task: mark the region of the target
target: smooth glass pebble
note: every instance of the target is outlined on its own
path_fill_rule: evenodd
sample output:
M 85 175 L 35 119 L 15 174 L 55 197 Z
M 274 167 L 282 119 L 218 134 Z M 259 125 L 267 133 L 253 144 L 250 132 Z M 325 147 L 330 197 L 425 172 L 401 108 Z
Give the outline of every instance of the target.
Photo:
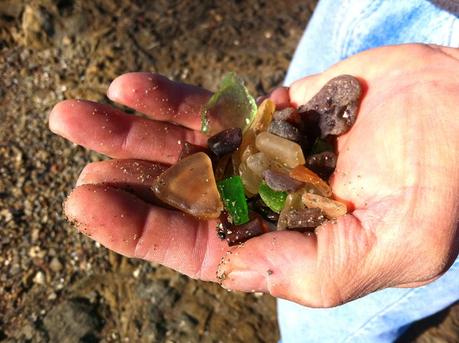
M 273 170 L 269 169 L 263 172 L 263 178 L 269 187 L 275 191 L 290 192 L 296 191 L 303 186 L 303 182 L 301 182 L 292 178 L 287 174 Z
M 305 159 L 300 145 L 296 143 L 267 132 L 263 132 L 256 136 L 256 148 L 260 151 L 266 154 L 269 158 L 273 159 L 282 163 L 288 167 L 293 168 L 297 166 L 305 163 Z
M 289 193 L 284 204 L 284 207 L 280 213 L 279 218 L 277 225 L 277 230 L 283 230 L 287 229 L 287 224 L 288 224 L 287 220 L 289 212 L 292 210 L 300 210 L 305 208 L 305 206 L 303 202 L 302 203 L 302 198 L 303 190 L 299 190 L 299 191 L 291 193 Z
M 291 170 L 289 176 L 299 181 L 310 184 L 315 188 L 316 188 L 319 193 L 324 196 L 329 197 L 333 194 L 330 186 L 322 179 L 316 174 L 307 168 L 301 165 L 296 167 Z
M 306 166 L 322 178 L 327 180 L 335 170 L 337 161 L 337 157 L 335 153 L 328 151 L 326 151 L 321 153 L 308 156 L 306 160 Z
M 179 161 L 164 172 L 158 177 L 152 188 L 156 196 L 165 203 L 186 213 L 202 219 L 209 219 L 218 218 L 223 208 L 222 204 L 214 176 L 211 160 L 205 153 L 200 152 L 189 156 Z
M 233 246 L 244 242 L 251 238 L 262 235 L 264 233 L 269 232 L 269 228 L 263 223 L 262 219 L 257 216 L 255 218 L 246 223 L 241 225 L 233 226 L 229 227 L 226 232 L 226 240 L 229 246 Z
M 319 195 L 308 193 L 304 193 L 302 196 L 302 200 L 306 207 L 311 208 L 319 208 L 325 213 L 328 218 L 337 218 L 346 214 L 347 213 L 347 209 L 346 205 L 342 203 Z
M 262 152 L 258 152 L 251 155 L 247 158 L 246 162 L 248 167 L 256 174 L 262 178 L 264 170 L 270 169 L 287 174 L 289 173 L 290 169 L 283 165 L 278 161 L 269 158 Z
M 350 75 L 340 75 L 328 81 L 316 95 L 309 101 L 298 109 L 299 112 L 314 112 L 319 113 L 320 117 L 319 124 L 322 138 L 328 135 L 341 135 L 348 131 L 354 123 L 356 119 L 360 98 L 362 91 L 359 81 L 354 77 Z
M 248 168 L 246 163 L 244 162 L 239 165 L 239 174 L 241 177 L 246 193 L 247 197 L 251 197 L 258 193 L 258 189 L 260 184 L 262 180 L 263 179 L 254 173 Z
M 220 158 L 225 155 L 233 152 L 237 150 L 241 144 L 242 138 L 242 132 L 241 128 L 231 128 L 220 132 L 213 136 L 208 139 L 208 147 L 211 152 L 216 156 Z
M 224 204 L 225 208 L 227 212 L 231 217 L 233 223 L 237 225 L 243 224 L 249 221 L 249 215 L 247 202 L 244 191 L 244 187 L 240 176 L 233 176 L 217 182 L 217 187 L 219 191 Z
M 285 121 L 276 120 L 271 122 L 267 131 L 278 136 L 298 143 L 300 142 L 302 137 L 299 130 L 297 128 Z
M 201 131 L 210 136 L 212 136 L 226 129 L 236 127 L 240 128 L 244 131 L 252 122 L 257 112 L 257 106 L 255 101 L 246 88 L 240 78 L 233 73 L 227 73 L 221 82 L 218 89 L 209 100 L 201 112 Z
M 327 219 L 322 211 L 318 208 L 305 208 L 303 209 L 293 209 L 288 211 L 286 218 L 287 222 L 287 226 L 289 229 L 308 228 L 314 228 L 320 225 Z
M 256 152 L 255 143 L 256 137 L 261 131 L 266 131 L 272 119 L 272 115 L 275 109 L 275 104 L 269 99 L 267 99 L 262 102 L 258 108 L 257 114 L 249 127 L 243 135 L 241 144 L 238 151 L 233 154 L 233 164 L 237 170 L 238 167 L 241 162 L 246 160 L 248 156 Z M 248 150 L 249 154 L 246 154 Z

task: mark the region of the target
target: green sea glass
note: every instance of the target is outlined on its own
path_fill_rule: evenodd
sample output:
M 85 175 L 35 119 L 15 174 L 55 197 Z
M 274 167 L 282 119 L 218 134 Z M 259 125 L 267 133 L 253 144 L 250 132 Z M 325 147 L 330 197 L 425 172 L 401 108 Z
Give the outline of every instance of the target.
M 249 221 L 249 215 L 247 202 L 244 191 L 244 187 L 240 176 L 233 176 L 218 182 L 217 185 L 219 191 L 225 207 L 229 215 L 231 216 L 233 224 L 238 225 L 244 224 Z
M 252 123 L 257 111 L 257 106 L 253 97 L 251 96 L 241 80 L 233 73 L 227 73 L 219 85 L 218 89 L 204 107 L 201 113 L 201 131 L 210 136 L 214 135 L 226 129 L 233 128 L 240 128 L 244 131 Z

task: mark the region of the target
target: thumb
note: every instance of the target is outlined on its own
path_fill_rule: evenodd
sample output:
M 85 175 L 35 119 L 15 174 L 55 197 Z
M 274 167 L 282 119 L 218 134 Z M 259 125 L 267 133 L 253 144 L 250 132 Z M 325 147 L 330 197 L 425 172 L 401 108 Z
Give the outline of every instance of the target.
M 369 266 L 369 256 L 375 241 L 373 234 L 364 229 L 357 218 L 352 215 L 346 215 L 333 222 L 328 222 L 317 228 L 315 233 L 305 234 L 292 231 L 277 231 L 254 238 L 228 252 L 220 264 L 218 273 L 224 288 L 248 292 L 259 291 L 269 293 L 273 296 L 293 301 L 306 306 L 315 307 L 332 307 L 368 293 L 378 288 L 370 274 L 366 276 L 365 271 L 373 271 Z

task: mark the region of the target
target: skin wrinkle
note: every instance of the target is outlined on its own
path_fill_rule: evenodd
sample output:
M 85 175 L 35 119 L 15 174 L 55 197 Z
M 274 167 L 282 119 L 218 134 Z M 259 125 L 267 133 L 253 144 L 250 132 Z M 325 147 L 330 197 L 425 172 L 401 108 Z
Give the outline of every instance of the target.
M 120 146 L 120 150 L 125 152 L 128 151 L 129 151 L 130 141 L 130 137 L 132 133 L 133 123 L 135 122 L 131 122 L 127 121 L 124 123 L 125 127 L 125 133 L 122 138 L 122 140 Z
M 459 62 L 459 49 L 450 48 L 437 45 L 433 44 L 429 44 L 430 47 L 440 53 L 449 57 L 456 62 Z
M 171 229 L 173 229 L 167 237 L 167 242 L 165 246 L 161 240 L 161 244 L 166 247 L 163 254 L 160 259 L 157 259 L 158 263 L 162 264 L 168 267 L 177 270 L 176 262 L 176 258 L 174 258 L 170 255 L 175 251 L 171 248 L 175 239 L 174 237 L 179 237 L 180 234 L 173 223 L 177 220 L 177 217 L 172 215 L 172 213 L 168 213 L 167 217 L 165 221 Z M 184 269 L 183 271 L 184 274 L 188 274 Z
M 341 249 L 341 245 L 339 239 L 335 233 L 330 230 L 337 229 L 328 225 L 324 230 L 323 228 L 317 236 L 318 242 L 316 270 L 320 270 L 325 271 L 325 275 L 324 280 L 320 277 L 320 285 L 319 289 L 320 293 L 320 306 L 334 306 L 342 301 L 342 297 L 336 276 L 337 265 L 336 248 Z M 344 280 L 340 279 L 340 283 Z M 325 266 L 323 261 L 326 261 Z
M 156 262 L 161 264 L 165 264 L 167 252 L 168 252 L 170 245 L 171 236 L 169 234 L 167 237 L 167 249 L 162 249 L 162 254 L 158 257 L 157 250 L 158 244 L 154 243 L 150 245 L 141 258 L 150 261 Z M 153 210 L 150 210 L 147 216 L 145 223 L 144 235 L 149 234 L 154 225 L 161 225 L 163 224 L 157 212 Z M 161 240 L 161 244 L 163 244 L 165 240 Z M 140 242 L 140 238 L 138 242 Z M 142 243 L 145 244 L 145 242 Z M 140 249 L 140 244 L 139 247 Z
M 138 253 L 141 247 L 143 243 L 144 244 L 145 233 L 147 232 L 147 228 L 149 224 L 150 220 L 150 216 L 152 216 L 154 212 L 150 210 L 145 217 L 141 232 L 136 243 L 134 250 L 134 257 L 146 260 L 148 255 L 151 248 L 147 250 L 142 254 Z
M 432 204 L 427 207 L 432 213 L 431 207 L 436 207 L 434 200 L 427 196 L 428 192 L 424 188 L 420 186 L 417 193 L 418 198 L 418 202 L 424 206 L 417 206 L 413 205 L 411 206 L 413 218 L 420 218 L 424 217 L 429 218 L 424 212 L 425 204 Z M 438 106 L 431 106 L 430 110 L 436 114 L 432 116 L 427 116 L 428 123 L 426 120 L 419 120 L 419 126 L 421 127 L 421 131 L 426 132 L 434 125 L 438 126 L 441 131 L 445 132 L 444 137 L 448 137 L 447 133 L 443 124 L 445 118 L 438 111 Z M 431 163 L 429 163 L 423 168 L 418 168 L 420 185 L 428 185 L 430 184 L 429 180 L 439 180 L 441 183 L 442 177 L 436 177 L 435 169 L 432 167 Z M 433 150 L 427 154 L 423 150 L 423 158 L 421 158 L 418 164 L 422 164 L 420 161 L 432 161 L 433 165 L 435 165 L 435 161 L 442 159 L 443 155 L 441 151 L 443 145 L 439 146 L 434 144 L 436 142 L 432 142 L 431 146 Z M 443 270 L 448 263 L 445 261 L 440 261 L 438 266 L 433 266 L 433 271 L 427 271 L 427 275 L 438 274 L 438 269 Z M 448 173 L 444 170 L 438 171 L 443 175 Z M 429 239 L 441 239 L 441 237 L 434 236 Z M 443 150 L 446 155 L 449 151 L 445 148 Z M 421 225 L 426 225 L 425 221 L 421 221 Z M 447 204 L 448 197 L 445 197 L 447 199 L 443 202 Z M 434 85 L 435 89 L 437 89 L 439 85 Z M 448 187 L 446 187 L 445 192 L 448 193 Z M 441 246 L 441 242 L 434 245 L 438 245 Z M 435 122 L 431 119 L 435 117 Z M 424 189 L 424 193 L 420 191 Z M 451 241 L 451 237 L 449 237 L 449 241 Z
M 348 300 L 352 300 L 363 296 L 384 287 L 384 281 L 389 278 L 378 274 L 378 261 L 374 262 L 373 258 L 374 252 L 377 248 L 377 237 L 373 230 L 366 230 L 362 224 L 359 228 L 362 228 L 364 233 L 363 238 L 364 242 L 360 244 L 360 249 L 367 253 L 364 259 L 360 258 L 356 259 L 359 265 L 356 269 L 359 271 L 358 278 L 353 278 L 349 284 L 348 289 L 352 290 L 345 299 Z M 361 271 L 373 271 L 370 273 L 366 273 Z
M 263 273 L 265 279 L 266 287 L 266 288 L 271 295 L 276 296 L 276 293 L 280 295 L 283 292 L 279 292 L 278 293 L 277 288 L 281 287 L 282 291 L 285 288 L 278 285 L 282 285 L 282 281 L 276 284 L 276 280 L 280 278 L 280 276 L 283 276 L 284 274 L 277 266 L 276 262 L 272 259 L 275 257 L 270 255 L 272 254 L 266 254 L 264 255 L 265 259 L 270 263 L 263 265 L 264 269 L 268 270 L 268 269 L 272 271 L 272 273 L 271 274 L 265 273 Z
M 186 134 L 185 140 L 190 142 L 190 141 L 195 143 L 193 144 L 199 145 L 205 147 L 207 147 L 207 137 L 200 133 L 200 131 L 192 131 L 187 129 Z
M 342 248 L 341 249 L 342 253 L 341 257 L 344 264 L 345 275 L 352 276 L 347 284 L 346 290 L 355 290 L 348 293 L 347 297 L 339 292 L 340 300 L 343 301 L 349 297 L 354 298 L 356 294 L 360 295 L 363 291 L 356 292 L 359 288 L 364 290 L 368 289 L 370 282 L 366 280 L 365 275 L 362 270 L 372 270 L 366 267 L 366 263 L 374 245 L 369 244 L 368 232 L 364 231 L 362 226 L 359 220 L 353 216 L 352 219 L 356 221 L 356 225 L 352 225 L 353 229 L 349 230 L 343 227 L 341 230 L 340 235 Z M 349 282 L 357 283 L 359 285 L 355 288 L 349 286 Z M 356 265 L 355 267 L 346 263 L 348 261 L 355 261 Z M 354 244 L 345 244 L 350 241 Z M 368 279 L 372 280 L 373 276 Z M 369 273 L 368 277 L 373 273 Z M 355 227 L 356 232 L 353 231 Z
M 319 280 L 321 281 L 319 286 L 320 296 L 320 302 L 322 306 L 330 302 L 330 298 L 332 297 L 336 299 L 337 293 L 339 288 L 336 283 L 336 279 L 332 276 L 336 271 L 336 255 L 335 251 L 338 243 L 334 236 L 333 228 L 328 224 L 322 226 L 320 231 L 317 234 L 317 259 L 316 270 L 321 270 Z M 330 286 L 334 286 L 332 288 L 334 294 L 332 295 L 330 290 Z M 340 293 L 338 297 L 342 297 Z M 335 300 L 339 302 L 340 300 Z
M 363 270 L 372 270 L 365 268 L 365 264 L 372 250 L 375 245 L 376 237 L 371 231 L 365 231 L 357 218 L 346 215 L 348 218 L 344 218 L 340 220 L 338 225 L 330 229 L 321 231 L 326 233 L 325 237 L 319 235 L 318 250 L 318 270 L 326 271 L 325 276 L 321 278 L 327 280 L 320 285 L 326 285 L 320 289 L 323 303 L 331 302 L 334 306 L 348 299 L 349 296 L 354 297 L 360 297 L 359 293 L 351 292 L 349 295 L 349 282 L 357 277 L 357 281 L 353 282 L 361 285 L 366 283 L 362 281 Z M 348 221 L 351 220 L 356 222 L 346 225 L 349 227 L 344 227 L 344 220 Z M 320 247 L 325 247 L 327 253 L 322 253 L 323 249 Z M 371 233 L 371 239 L 367 234 Z M 349 242 L 354 243 L 349 246 Z M 366 285 L 364 289 L 369 288 Z M 336 275 L 340 275 L 337 279 Z
M 424 264 L 419 268 L 418 258 L 419 254 L 431 262 L 435 260 L 428 257 L 432 244 L 431 240 L 435 238 L 430 236 L 426 247 L 426 240 L 422 237 L 419 239 L 412 239 L 408 240 L 403 250 L 396 251 L 394 258 L 387 261 L 400 261 L 395 265 L 389 265 L 389 270 L 392 270 L 391 277 L 387 280 L 393 280 L 394 285 L 404 284 L 411 282 L 416 282 L 432 278 L 430 271 L 423 268 L 428 268 L 431 264 Z M 400 209 L 400 213 L 406 213 L 405 218 L 406 223 L 401 226 L 404 227 L 413 228 L 412 234 L 416 236 L 421 233 L 421 236 L 425 236 L 424 230 L 421 227 L 426 225 L 423 220 L 416 220 L 420 224 L 412 223 L 411 218 L 419 218 L 415 213 L 419 207 L 417 199 L 422 198 L 422 190 L 418 187 L 414 187 L 410 190 L 405 192 L 402 202 L 404 209 Z M 437 249 L 433 255 L 437 255 Z M 408 233 L 403 235 L 406 237 Z M 416 266 L 415 270 L 412 266 Z
M 194 240 L 191 256 L 194 258 L 197 254 L 196 270 L 189 274 L 190 277 L 194 279 L 202 279 L 205 281 L 208 281 L 203 278 L 203 272 L 206 265 L 206 259 L 208 255 L 209 246 L 208 241 L 209 243 L 209 230 L 206 224 L 204 228 L 204 224 L 200 220 L 198 226 L 195 231 Z M 203 245 L 206 248 L 202 249 Z

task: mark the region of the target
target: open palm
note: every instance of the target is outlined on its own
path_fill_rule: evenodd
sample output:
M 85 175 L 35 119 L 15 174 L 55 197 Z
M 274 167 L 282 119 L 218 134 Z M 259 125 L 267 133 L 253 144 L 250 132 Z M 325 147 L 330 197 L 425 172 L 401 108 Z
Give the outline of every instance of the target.
M 210 98 L 210 92 L 196 87 L 174 83 L 161 76 L 145 73 L 126 74 L 116 79 L 109 88 L 108 95 L 112 100 L 146 114 L 154 120 L 128 115 L 109 106 L 86 101 L 68 100 L 56 105 L 50 116 L 50 126 L 53 131 L 77 143 L 110 156 L 113 160 L 89 164 L 83 171 L 65 206 L 66 213 L 79 229 L 107 247 L 124 255 L 154 261 L 195 278 L 214 281 L 219 277 L 226 288 L 247 291 L 263 291 L 310 306 L 334 306 L 381 288 L 415 286 L 430 282 L 445 272 L 458 253 L 459 240 L 457 231 L 459 182 L 458 127 L 455 112 L 459 105 L 459 51 L 452 49 L 414 45 L 406 45 L 369 50 L 340 63 L 323 73 L 297 81 L 288 89 L 279 89 L 272 94 L 277 103 L 305 104 L 329 79 L 341 74 L 351 74 L 361 79 L 365 92 L 357 120 L 351 131 L 338 139 L 339 158 L 332 185 L 335 196 L 348 203 L 352 213 L 319 227 L 314 235 L 285 231 L 270 233 L 250 240 L 240 247 L 230 249 L 215 234 L 216 221 L 203 222 L 173 210 L 158 207 L 150 189 L 153 179 L 177 159 L 184 141 L 205 146 L 206 139 L 199 131 L 201 106 Z

